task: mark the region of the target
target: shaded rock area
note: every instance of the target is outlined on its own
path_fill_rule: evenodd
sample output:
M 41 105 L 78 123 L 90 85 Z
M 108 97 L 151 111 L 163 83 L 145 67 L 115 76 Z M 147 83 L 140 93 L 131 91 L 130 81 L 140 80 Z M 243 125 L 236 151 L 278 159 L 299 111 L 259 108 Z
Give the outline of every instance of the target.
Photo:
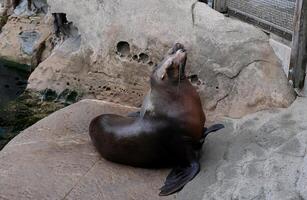
M 52 55 L 38 66 L 30 78 L 28 88 L 34 90 L 41 90 L 47 87 L 59 92 L 67 88 L 77 88 L 89 97 L 130 105 L 137 106 L 141 104 L 142 98 L 148 89 L 148 77 L 154 65 L 158 64 L 167 50 L 176 42 L 181 42 L 186 46 L 189 52 L 187 70 L 189 75 L 193 75 L 193 82 L 200 92 L 204 107 L 208 114 L 208 119 L 213 120 L 225 116 L 238 118 L 250 113 L 273 107 L 288 107 L 295 98 L 294 94 L 283 72 L 282 67 L 271 46 L 267 35 L 260 30 L 252 26 L 234 19 L 228 18 L 210 8 L 206 4 L 192 0 L 182 1 L 168 1 L 161 3 L 155 0 L 141 1 L 101 1 L 91 0 L 77 3 L 73 0 L 49 0 L 50 12 L 55 13 L 65 13 L 68 22 L 72 22 L 77 28 L 81 38 L 73 42 L 69 36 L 70 41 L 63 41 L 70 44 L 71 48 L 63 51 L 61 45 L 56 49 Z
M 89 140 L 88 127 L 90 120 L 101 113 L 111 113 L 124 114 L 135 110 L 135 108 L 94 100 L 84 100 L 59 111 L 40 121 L 24 131 L 10 142 L 0 153 L 0 198 L 13 200 L 22 199 L 111 199 L 133 199 L 137 200 L 150 199 L 159 199 L 158 190 L 170 170 L 140 169 L 109 162 L 100 157 Z M 205 143 L 201 160 L 202 169 L 195 179 L 191 182 L 178 194 L 162 198 L 160 199 L 199 200 L 215 199 L 220 200 L 240 199 L 250 200 L 254 199 L 269 200 L 275 200 L 306 199 L 307 169 L 306 155 L 307 143 L 307 115 L 303 108 L 307 102 L 307 98 L 298 98 L 292 106 L 287 109 L 275 109 L 256 113 L 245 117 L 239 120 L 225 119 L 226 128 L 209 136 Z

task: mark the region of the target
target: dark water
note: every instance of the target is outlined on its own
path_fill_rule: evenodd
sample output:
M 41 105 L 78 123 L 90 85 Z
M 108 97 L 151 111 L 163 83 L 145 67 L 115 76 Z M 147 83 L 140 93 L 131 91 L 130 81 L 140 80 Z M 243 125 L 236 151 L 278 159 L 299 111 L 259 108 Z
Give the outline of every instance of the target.
M 30 73 L 25 72 L 17 69 L 28 69 L 27 66 L 15 63 L 9 64 L 12 67 L 5 66 L 4 62 L 0 63 L 0 150 L 12 139 L 21 132 L 41 119 L 58 110 L 79 100 L 80 98 L 78 92 L 67 89 L 58 94 L 54 91 L 47 89 L 38 93 L 25 90 L 27 85 L 27 80 Z
M 14 100 L 23 93 L 26 88 L 27 84 L 27 80 L 29 76 L 29 72 L 23 72 L 19 70 L 7 66 L 0 61 L 0 151 L 4 145 L 8 142 L 8 138 L 12 137 L 9 133 L 9 131 L 7 127 L 5 127 L 1 126 L 2 122 L 8 118 L 8 114 L 2 113 L 4 109 L 5 109 L 9 102 Z
M 27 85 L 27 80 L 29 76 L 29 72 L 22 72 L 22 71 L 11 68 L 10 67 L 5 65 L 0 61 L 0 107 L 2 107 L 10 101 L 16 99 L 25 89 Z

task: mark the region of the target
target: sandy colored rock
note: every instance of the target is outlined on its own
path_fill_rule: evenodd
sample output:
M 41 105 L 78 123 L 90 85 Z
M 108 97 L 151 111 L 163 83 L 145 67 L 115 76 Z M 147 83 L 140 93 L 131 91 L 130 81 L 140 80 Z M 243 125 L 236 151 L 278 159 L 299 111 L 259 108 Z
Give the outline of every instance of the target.
M 136 109 L 132 107 L 122 106 L 110 103 L 92 100 L 85 100 L 61 110 L 40 121 L 20 134 L 3 149 L 0 153 L 0 199 L 18 200 L 25 199 L 37 200 L 62 199 L 101 199 L 105 200 L 120 199 L 159 199 L 158 192 L 169 170 L 152 170 L 140 169 L 111 163 L 100 157 L 89 140 L 88 131 L 88 127 L 91 119 L 102 113 L 110 113 L 125 114 Z M 174 199 L 174 197 L 162 198 L 165 199 Z
M 53 18 L 48 15 L 38 15 L 36 16 L 25 17 L 17 16 L 15 17 L 11 16 L 3 27 L 0 33 L 0 58 L 22 64 L 26 64 L 30 66 L 35 67 L 49 56 L 54 46 L 54 37 Z
M 104 200 L 125 199 L 143 200 L 159 199 L 158 190 L 162 184 L 169 170 L 150 170 L 130 167 L 109 162 L 100 157 L 89 140 L 88 127 L 90 120 L 101 113 L 112 113 L 125 114 L 136 109 L 135 108 L 94 100 L 84 100 L 59 111 L 42 120 L 24 131 L 10 142 L 0 153 L 0 199 L 18 200 L 23 199 L 83 199 L 100 199 Z M 303 108 L 307 102 L 307 98 L 298 98 L 292 106 L 287 109 L 274 109 L 255 113 L 238 120 L 228 119 L 223 120 L 226 128 L 208 136 L 202 150 L 201 171 L 192 182 L 188 183 L 180 193 L 160 199 L 199 200 L 215 199 L 220 200 L 229 200 L 234 199 L 243 200 L 279 200 L 306 199 L 307 169 L 306 151 L 307 147 L 307 114 Z
M 81 36 L 81 44 L 78 50 L 65 55 L 68 61 L 62 62 L 63 56 L 59 54 L 53 55 L 52 60 L 47 60 L 41 64 L 30 77 L 28 89 L 38 90 L 47 87 L 60 92 L 66 88 L 75 88 L 92 97 L 138 107 L 142 103 L 142 98 L 148 89 L 148 83 L 149 75 L 154 65 L 159 63 L 169 48 L 176 42 L 182 42 L 187 48 L 189 53 L 188 57 L 187 72 L 195 75 L 193 81 L 200 93 L 208 118 L 212 120 L 225 116 L 238 118 L 250 113 L 273 107 L 287 107 L 294 101 L 294 94 L 284 74 L 280 63 L 269 43 L 269 37 L 259 29 L 237 20 L 226 17 L 210 8 L 205 4 L 193 0 L 179 1 L 174 0 L 161 2 L 153 0 L 143 1 L 99 1 L 93 0 L 77 3 L 72 0 L 48 0 L 52 13 L 67 13 L 67 18 L 78 30 Z

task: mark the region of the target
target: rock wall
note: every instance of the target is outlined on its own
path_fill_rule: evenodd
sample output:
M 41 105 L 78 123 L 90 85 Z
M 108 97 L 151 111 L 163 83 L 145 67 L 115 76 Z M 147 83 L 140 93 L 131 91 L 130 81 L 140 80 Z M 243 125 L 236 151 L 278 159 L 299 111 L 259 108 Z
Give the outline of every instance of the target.
M 47 9 L 48 5 L 43 0 L 36 0 L 32 1 L 32 4 L 28 4 L 28 0 L 15 1 L 11 0 L 3 0 L 0 4 L 0 61 L 2 60 L 28 65 L 24 70 L 31 70 L 48 57 L 55 45 L 54 22 L 53 17 L 49 14 L 47 14 Z
M 67 36 L 54 48 L 53 52 L 47 59 L 40 63 L 30 77 L 28 89 L 41 90 L 48 88 L 61 92 L 66 88 L 77 90 L 85 96 L 139 107 L 148 88 L 148 78 L 153 66 L 159 62 L 169 47 L 176 42 L 182 42 L 187 48 L 189 53 L 187 71 L 193 77 L 192 81 L 199 90 L 208 118 L 212 120 L 223 116 L 236 117 L 241 117 L 248 113 L 254 112 L 272 107 L 288 107 L 295 98 L 292 90 L 288 83 L 278 60 L 269 44 L 267 35 L 257 28 L 234 19 L 228 18 L 210 8 L 206 4 L 191 0 L 184 0 L 157 1 L 153 0 L 141 1 L 118 0 L 110 1 L 102 1 L 92 0 L 84 1 L 64 0 L 48 0 L 50 13 L 66 13 L 68 24 L 74 24 L 78 33 Z

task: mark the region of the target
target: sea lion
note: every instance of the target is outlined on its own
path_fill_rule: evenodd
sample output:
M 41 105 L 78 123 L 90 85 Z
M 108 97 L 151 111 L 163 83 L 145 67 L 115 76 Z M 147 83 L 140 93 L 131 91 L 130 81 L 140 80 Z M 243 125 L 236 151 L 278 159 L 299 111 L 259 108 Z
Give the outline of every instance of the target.
M 150 84 L 151 88 L 144 100 L 140 112 L 132 114 L 126 117 L 112 114 L 104 114 L 94 118 L 90 124 L 89 132 L 92 142 L 102 156 L 106 159 L 115 162 L 140 167 L 152 168 L 170 166 L 174 167 L 168 176 L 159 194 L 162 196 L 171 194 L 178 191 L 184 187 L 184 185 L 194 178 L 200 169 L 199 158 L 199 152 L 206 136 L 210 132 L 223 128 L 223 125 L 217 125 L 213 126 L 208 129 L 204 128 L 205 117 L 199 95 L 185 75 L 185 68 L 187 57 L 187 52 L 182 44 L 176 43 L 169 51 L 161 63 L 154 68 L 150 78 Z

